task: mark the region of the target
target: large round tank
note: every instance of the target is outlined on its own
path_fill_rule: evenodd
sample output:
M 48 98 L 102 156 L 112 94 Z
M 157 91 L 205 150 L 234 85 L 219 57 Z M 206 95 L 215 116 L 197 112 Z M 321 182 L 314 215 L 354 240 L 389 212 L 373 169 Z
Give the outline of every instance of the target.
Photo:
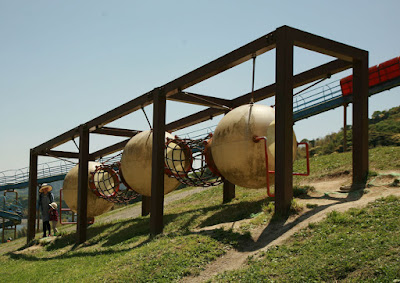
M 248 105 L 243 105 L 230 111 L 226 116 L 221 119 L 214 132 L 212 147 L 212 155 L 216 166 L 221 173 L 227 180 L 236 185 L 249 188 L 261 188 L 266 187 L 266 174 L 264 141 L 262 140 L 257 143 L 253 141 L 253 136 L 266 136 L 268 149 L 268 169 L 271 171 L 275 170 L 275 112 L 273 108 L 263 105 L 250 104 Z M 293 159 L 295 156 L 297 145 L 295 135 L 293 135 Z M 270 184 L 274 184 L 274 174 L 269 174 Z
M 79 165 L 77 165 L 69 171 L 64 180 L 63 187 L 63 198 L 66 203 L 70 209 L 76 213 L 77 211 L 77 203 L 78 181 L 78 177 Z M 87 196 L 87 217 L 94 217 L 102 214 L 106 212 L 112 208 L 113 204 L 104 199 L 97 197 L 90 189 L 88 184 L 87 189 L 88 191 Z M 89 179 L 91 176 L 90 172 L 94 172 L 97 166 L 102 165 L 97 162 L 88 162 L 88 175 Z
M 153 135 L 152 131 L 144 131 L 134 136 L 125 146 L 121 159 L 121 169 L 125 180 L 130 187 L 137 192 L 145 196 L 151 196 L 151 183 L 152 161 L 152 147 Z M 164 177 L 164 194 L 167 194 L 177 188 L 180 184 L 178 180 L 165 174 Z M 173 149 L 167 149 L 166 154 L 173 160 L 177 160 L 181 154 L 176 148 L 174 153 L 167 151 Z M 173 139 L 174 136 L 166 132 L 165 135 L 165 139 Z M 185 161 L 177 163 L 175 167 L 183 166 L 181 164 L 185 165 Z

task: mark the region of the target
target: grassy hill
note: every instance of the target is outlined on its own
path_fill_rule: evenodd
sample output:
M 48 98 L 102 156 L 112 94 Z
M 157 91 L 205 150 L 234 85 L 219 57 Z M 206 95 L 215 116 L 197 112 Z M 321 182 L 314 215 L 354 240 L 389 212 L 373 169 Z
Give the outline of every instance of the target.
M 400 106 L 382 111 L 375 111 L 369 121 L 369 145 L 371 149 L 378 146 L 400 146 Z M 310 152 L 311 156 L 316 155 L 330 154 L 334 152 L 344 152 L 343 142 L 344 138 L 344 132 L 342 128 L 339 132 L 330 134 L 322 138 L 311 140 L 303 139 L 311 145 Z M 352 131 L 351 126 L 347 126 L 346 140 L 347 150 L 350 151 L 352 146 Z M 300 156 L 305 156 L 304 151 L 299 151 Z
M 222 204 L 222 187 L 218 186 L 176 201 L 165 207 L 164 234 L 154 237 L 149 237 L 149 217 L 126 218 L 110 221 L 102 221 L 107 215 L 100 217 L 88 230 L 88 241 L 76 247 L 74 230 L 65 229 L 55 240 L 37 240 L 31 248 L 24 246 L 25 238 L 0 245 L 1 282 L 49 281 L 77 282 L 96 281 L 172 282 L 190 278 L 195 279 L 210 263 L 215 263 L 232 252 L 243 253 L 259 248 L 255 239 L 255 231 L 271 231 L 265 236 L 275 239 L 293 226 L 287 226 L 288 219 L 281 219 L 273 216 L 274 202 L 266 196 L 266 191 L 237 188 L 233 202 Z M 353 209 L 345 213 L 331 212 L 326 220 L 317 224 L 310 224 L 279 246 L 273 246 L 251 258 L 244 269 L 222 273 L 215 277 L 209 277 L 214 281 L 230 282 L 235 281 L 255 282 L 268 280 L 283 281 L 326 281 L 347 280 L 357 282 L 361 280 L 396 282 L 400 277 L 400 264 L 398 255 L 400 251 L 400 198 L 388 197 L 376 201 L 366 208 Z M 345 199 L 336 198 L 335 193 L 318 196 L 302 195 L 295 199 L 292 206 L 292 221 L 301 223 L 306 215 L 315 215 L 327 209 L 326 201 L 340 202 L 349 201 L 350 205 L 364 194 L 371 195 L 373 190 L 380 191 L 381 187 L 371 187 L 368 191 L 345 194 Z M 301 182 L 331 178 L 351 171 L 351 153 L 337 153 L 329 155 L 312 157 L 311 162 L 312 176 Z M 400 172 L 400 147 L 378 147 L 370 151 L 370 167 L 373 172 L 394 171 L 392 177 Z M 129 210 L 131 205 L 111 212 L 117 214 Z M 297 164 L 299 171 L 304 168 L 304 160 L 299 160 Z M 321 201 L 321 205 L 311 205 L 311 201 Z M 273 231 L 281 231 L 276 236 Z M 397 193 L 400 189 L 393 187 Z M 192 190 L 187 188 L 182 191 Z

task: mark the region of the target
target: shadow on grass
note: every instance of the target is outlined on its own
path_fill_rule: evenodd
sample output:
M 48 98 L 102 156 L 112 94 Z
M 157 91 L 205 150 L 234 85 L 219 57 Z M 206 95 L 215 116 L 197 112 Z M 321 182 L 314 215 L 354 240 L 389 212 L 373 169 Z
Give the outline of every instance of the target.
M 54 251 L 70 247 L 69 249 L 62 254 L 52 257 L 46 260 L 61 258 L 79 257 L 113 253 L 120 253 L 140 247 L 154 240 L 154 237 L 149 236 L 149 217 L 140 217 L 132 219 L 90 226 L 87 230 L 87 240 L 84 244 L 78 245 L 75 244 L 77 235 L 73 232 L 63 235 L 45 246 L 46 251 Z M 177 231 L 169 233 L 183 236 L 194 234 L 202 234 L 213 238 L 225 244 L 231 244 L 236 247 L 240 241 L 249 240 L 250 235 L 244 235 L 230 230 L 226 231 L 222 229 L 215 229 L 211 233 L 195 232 L 190 231 L 194 222 L 198 222 L 199 218 L 203 218 L 205 214 L 215 212 L 216 213 L 202 221 L 200 225 L 202 227 L 210 226 L 222 223 L 242 220 L 250 217 L 251 213 L 256 213 L 261 211 L 262 204 L 267 201 L 266 199 L 252 202 L 243 202 L 222 204 L 209 207 L 190 210 L 180 213 L 166 214 L 164 217 L 164 224 L 167 225 L 174 222 L 177 217 L 187 216 Z M 33 261 L 43 259 L 31 255 L 20 253 L 10 253 L 10 257 Z M 82 248 L 98 245 L 107 249 L 95 251 L 78 251 Z M 112 249 L 113 246 L 121 245 L 121 243 L 131 243 L 127 249 L 120 248 Z M 133 245 L 136 237 L 148 237 L 144 240 L 140 240 L 137 245 Z
M 109 247 L 114 246 L 138 236 L 145 236 L 149 235 L 148 218 L 136 218 L 117 222 L 115 223 L 108 223 L 89 227 L 87 230 L 87 241 L 81 246 L 86 247 L 95 245 L 102 241 L 102 247 Z M 72 245 L 71 250 L 75 250 L 82 245 L 75 245 L 77 236 L 76 233 L 71 233 L 58 238 L 53 242 L 46 246 L 47 251 L 57 250 Z M 98 239 L 99 235 L 105 235 L 100 239 Z M 106 234 L 106 230 L 111 230 Z
M 199 226 L 201 228 L 215 225 L 228 222 L 233 222 L 251 218 L 251 215 L 258 213 L 262 211 L 262 205 L 269 202 L 266 198 L 261 200 L 251 202 L 247 201 L 243 202 L 239 202 L 234 204 L 227 203 L 223 205 L 223 209 L 221 211 L 221 205 L 208 208 L 203 211 L 208 212 L 218 210 L 220 210 L 201 222 Z
M 320 212 L 321 212 L 332 206 L 337 204 L 356 201 L 362 197 L 364 193 L 364 190 L 358 190 L 349 192 L 346 198 L 337 198 L 328 196 L 316 197 L 309 197 L 309 199 L 318 199 L 322 198 L 334 200 L 337 202 L 329 204 L 319 206 L 303 214 L 296 219 L 292 222 L 286 223 L 290 215 L 285 215 L 281 216 L 275 215 L 256 241 L 251 240 L 237 249 L 240 251 L 245 252 L 249 252 L 258 250 L 265 247 L 299 224 Z
M 189 210 L 181 213 L 166 214 L 164 217 L 164 225 L 172 224 L 179 217 L 184 217 L 183 223 L 177 225 L 180 227 L 165 236 L 170 237 L 174 235 L 184 236 L 194 234 L 202 235 L 210 237 L 224 244 L 229 244 L 239 251 L 246 252 L 257 250 L 266 246 L 300 223 L 333 205 L 358 200 L 363 194 L 363 190 L 349 193 L 347 198 L 339 198 L 329 197 L 337 201 L 335 203 L 319 206 L 305 213 L 292 222 L 286 223 L 289 216 L 274 216 L 273 218 L 256 241 L 252 239 L 250 233 L 244 233 L 234 232 L 232 229 L 226 230 L 219 228 L 211 230 L 198 232 L 194 232 L 190 230 L 193 226 L 193 223 L 200 222 L 198 226 L 203 227 L 209 226 L 251 218 L 251 214 L 255 214 L 261 211 L 264 203 L 268 203 L 271 199 L 264 199 L 251 202 L 247 201 L 243 202 L 222 204 L 209 207 Z M 140 218 L 129 219 L 117 222 L 91 226 L 87 231 L 87 241 L 81 245 L 74 245 L 76 238 L 76 233 L 67 234 L 57 239 L 46 247 L 47 251 L 52 251 L 62 249 L 71 245 L 71 250 L 47 259 L 36 257 L 32 254 L 14 253 L 9 253 L 10 257 L 14 259 L 22 259 L 30 261 L 37 261 L 67 258 L 93 256 L 105 254 L 113 254 L 126 252 L 152 242 L 157 238 L 149 236 L 149 217 L 138 217 Z M 79 250 L 79 249 L 100 244 L 105 249 L 95 250 Z M 216 212 L 207 218 L 203 219 L 205 214 Z M 127 243 L 127 247 L 120 246 Z M 134 241 L 137 236 L 140 240 Z M 113 246 L 118 246 L 114 250 Z

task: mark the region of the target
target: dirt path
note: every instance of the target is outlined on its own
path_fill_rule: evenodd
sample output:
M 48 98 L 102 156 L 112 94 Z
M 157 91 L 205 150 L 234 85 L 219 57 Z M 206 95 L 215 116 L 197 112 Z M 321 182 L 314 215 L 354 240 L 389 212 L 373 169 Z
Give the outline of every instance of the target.
M 210 279 L 220 273 L 241 268 L 247 262 L 248 256 L 256 256 L 261 252 L 267 250 L 269 247 L 282 244 L 290 238 L 293 234 L 306 227 L 311 223 L 323 220 L 329 212 L 334 211 L 342 212 L 354 207 L 360 208 L 379 198 L 391 195 L 395 195 L 400 197 L 400 187 L 390 187 L 389 184 L 393 182 L 394 178 L 389 176 L 383 176 L 374 179 L 374 186 L 366 189 L 364 194 L 360 192 L 344 193 L 340 191 L 340 187 L 350 183 L 350 177 L 320 181 L 309 184 L 315 187 L 316 191 L 311 193 L 309 197 L 297 200 L 301 205 L 311 204 L 318 205 L 313 209 L 305 209 L 298 215 L 293 216 L 284 221 L 271 223 L 266 226 L 260 227 L 251 231 L 253 241 L 240 249 L 228 251 L 225 255 L 209 265 L 198 276 L 185 278 L 182 282 L 202 282 Z M 234 229 L 241 224 L 237 222 L 235 223 L 227 223 L 205 228 L 206 230 L 210 230 L 222 227 Z

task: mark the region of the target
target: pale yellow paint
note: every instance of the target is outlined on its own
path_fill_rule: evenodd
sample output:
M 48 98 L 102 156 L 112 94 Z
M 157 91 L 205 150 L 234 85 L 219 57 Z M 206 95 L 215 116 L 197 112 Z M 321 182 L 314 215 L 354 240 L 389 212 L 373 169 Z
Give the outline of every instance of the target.
M 151 196 L 151 181 L 152 159 L 152 142 L 153 136 L 152 131 L 144 131 L 133 137 L 127 144 L 124 149 L 121 159 L 121 170 L 126 181 L 131 188 L 137 192 L 145 196 Z M 177 188 L 180 184 L 178 180 L 165 174 L 164 177 L 164 194 L 167 194 Z M 181 157 L 187 159 L 187 158 L 180 154 L 182 150 L 176 149 L 172 153 L 172 148 L 168 148 L 166 154 L 170 157 L 176 159 Z M 166 131 L 165 138 L 167 142 L 167 138 L 173 139 L 174 137 Z M 176 167 L 179 167 L 180 162 L 176 162 Z M 183 161 L 184 165 L 187 161 Z
M 275 112 L 273 108 L 263 105 L 243 105 L 230 111 L 219 123 L 214 133 L 212 147 L 212 153 L 216 166 L 221 173 L 227 180 L 236 185 L 249 188 L 261 188 L 266 187 L 266 175 L 265 156 L 264 141 L 262 140 L 257 143 L 253 142 L 253 137 L 258 136 L 267 136 L 268 156 L 269 161 L 268 168 L 272 172 L 275 168 Z M 297 143 L 294 136 L 293 144 L 294 156 L 297 148 Z M 274 184 L 274 174 L 270 174 L 270 185 Z
M 78 181 L 78 173 L 79 165 L 77 165 L 69 171 L 64 180 L 63 187 L 63 198 L 70 209 L 76 213 L 77 211 L 77 203 Z M 87 207 L 87 217 L 94 217 L 102 214 L 108 211 L 112 208 L 113 204 L 104 199 L 97 197 L 90 189 L 87 185 L 88 194 Z M 97 162 L 89 162 L 88 167 L 89 167 L 88 174 L 89 178 L 91 178 L 90 172 L 94 172 L 97 166 L 102 165 Z

